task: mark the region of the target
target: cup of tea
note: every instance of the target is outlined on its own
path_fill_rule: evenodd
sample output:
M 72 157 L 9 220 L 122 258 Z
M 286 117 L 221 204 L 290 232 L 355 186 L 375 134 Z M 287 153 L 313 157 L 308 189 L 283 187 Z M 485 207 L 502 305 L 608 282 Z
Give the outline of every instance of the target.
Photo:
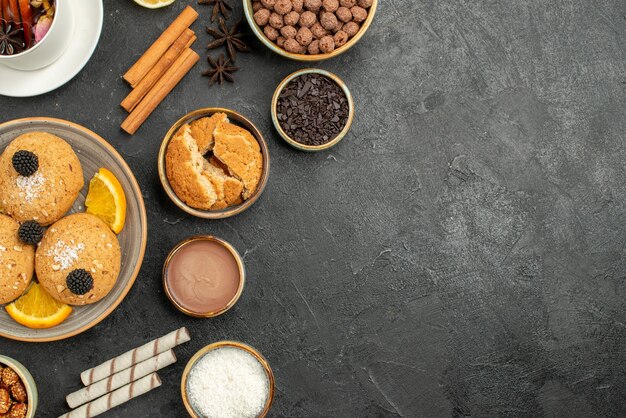
M 73 36 L 74 24 L 71 7 L 70 0 L 30 0 L 28 1 L 0 1 L 0 31 L 4 33 L 4 41 L 0 43 L 0 65 L 5 65 L 18 70 L 36 70 L 48 66 L 58 59 L 67 48 Z

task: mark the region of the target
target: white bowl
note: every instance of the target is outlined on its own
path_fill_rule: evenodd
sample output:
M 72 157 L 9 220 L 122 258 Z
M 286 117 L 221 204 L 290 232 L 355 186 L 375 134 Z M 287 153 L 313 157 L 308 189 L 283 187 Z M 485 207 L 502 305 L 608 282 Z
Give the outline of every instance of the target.
M 41 41 L 32 47 L 18 54 L 12 55 L 0 55 L 0 63 L 15 69 L 28 71 L 40 69 L 51 64 L 59 58 L 67 48 L 74 33 L 74 21 L 72 11 L 69 0 L 55 0 L 55 14 L 50 28 L 48 32 Z

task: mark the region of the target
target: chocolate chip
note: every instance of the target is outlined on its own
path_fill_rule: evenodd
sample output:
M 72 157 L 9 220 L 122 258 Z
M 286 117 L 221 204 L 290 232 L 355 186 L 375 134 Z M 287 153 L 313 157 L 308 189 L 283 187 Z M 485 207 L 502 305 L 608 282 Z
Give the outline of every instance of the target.
M 339 85 L 327 77 L 317 74 L 305 74 L 295 78 L 288 83 L 282 91 L 277 102 L 277 118 L 281 127 L 289 137 L 302 144 L 316 146 L 322 145 L 335 139 L 347 124 L 349 112 L 349 105 L 346 95 Z

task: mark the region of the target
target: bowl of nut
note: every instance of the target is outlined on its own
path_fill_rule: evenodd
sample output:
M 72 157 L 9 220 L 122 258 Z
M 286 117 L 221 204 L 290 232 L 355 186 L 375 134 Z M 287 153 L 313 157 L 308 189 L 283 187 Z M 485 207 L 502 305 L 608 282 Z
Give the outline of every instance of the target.
M 19 418 L 33 418 L 37 409 L 38 395 L 36 385 L 32 376 L 28 370 L 19 362 L 6 356 L 0 355 L 0 416 L 4 417 Z
M 378 0 L 244 0 L 244 11 L 251 28 L 260 41 L 273 51 L 287 58 L 299 61 L 320 61 L 340 55 L 356 44 L 370 27 L 376 11 Z

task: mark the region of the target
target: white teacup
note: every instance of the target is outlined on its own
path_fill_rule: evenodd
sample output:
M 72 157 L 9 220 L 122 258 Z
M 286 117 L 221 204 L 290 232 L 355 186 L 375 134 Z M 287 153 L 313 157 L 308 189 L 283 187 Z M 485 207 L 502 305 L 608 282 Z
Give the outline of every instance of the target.
M 68 47 L 74 32 L 74 21 L 70 4 L 70 0 L 55 0 L 55 14 L 50 29 L 41 41 L 32 47 L 18 54 L 12 55 L 0 55 L 0 64 L 5 65 L 18 70 L 36 70 L 48 66 L 58 59 Z

